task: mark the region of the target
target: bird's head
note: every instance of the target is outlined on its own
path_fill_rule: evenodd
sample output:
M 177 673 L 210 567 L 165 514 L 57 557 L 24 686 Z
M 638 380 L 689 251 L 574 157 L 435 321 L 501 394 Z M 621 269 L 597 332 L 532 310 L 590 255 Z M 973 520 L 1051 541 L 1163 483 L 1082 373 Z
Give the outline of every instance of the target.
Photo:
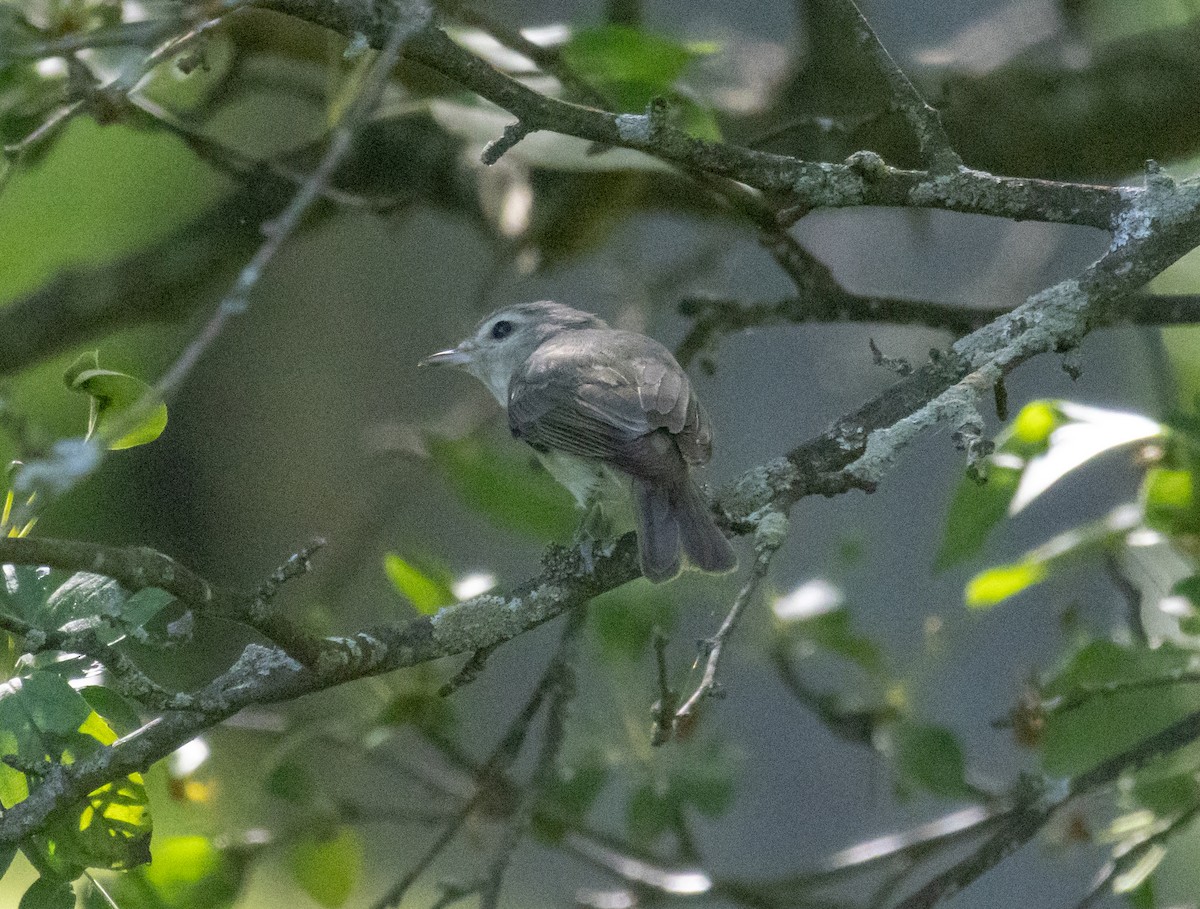
M 487 386 L 502 405 L 506 404 L 509 384 L 514 374 L 545 340 L 564 331 L 607 327 L 605 322 L 592 314 L 550 301 L 537 301 L 504 307 L 493 312 L 481 320 L 473 334 L 453 348 L 433 354 L 420 361 L 421 366 L 446 365 L 463 367 Z

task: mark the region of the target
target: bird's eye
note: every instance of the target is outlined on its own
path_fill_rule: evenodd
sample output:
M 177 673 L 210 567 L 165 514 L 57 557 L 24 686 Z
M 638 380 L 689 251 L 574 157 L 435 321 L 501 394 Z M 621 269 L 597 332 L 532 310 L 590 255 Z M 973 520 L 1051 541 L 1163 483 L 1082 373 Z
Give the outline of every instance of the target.
M 507 320 L 499 320 L 493 326 L 491 330 L 491 337 L 496 340 L 500 340 L 508 336 L 514 329 L 513 323 Z

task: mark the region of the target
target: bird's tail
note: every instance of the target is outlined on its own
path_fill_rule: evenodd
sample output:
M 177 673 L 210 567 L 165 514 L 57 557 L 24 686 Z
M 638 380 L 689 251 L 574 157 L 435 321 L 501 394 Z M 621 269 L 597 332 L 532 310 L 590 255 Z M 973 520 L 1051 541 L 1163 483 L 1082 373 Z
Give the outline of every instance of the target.
M 633 482 L 639 522 L 639 544 L 641 564 L 644 575 L 653 582 L 657 583 L 673 579 L 681 569 L 681 549 L 693 566 L 706 572 L 723 573 L 736 568 L 737 560 L 731 545 L 715 524 L 707 504 L 686 471 L 676 479 L 664 483 L 661 477 L 651 481 L 635 478 Z

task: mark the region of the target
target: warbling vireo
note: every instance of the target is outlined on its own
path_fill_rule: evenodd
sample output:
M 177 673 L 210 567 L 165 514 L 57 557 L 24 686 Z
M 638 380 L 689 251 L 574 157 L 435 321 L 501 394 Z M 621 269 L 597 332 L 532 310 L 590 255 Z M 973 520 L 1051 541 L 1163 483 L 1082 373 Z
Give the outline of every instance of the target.
M 426 357 L 420 365 L 460 365 L 486 385 L 506 410 L 512 434 L 532 446 L 552 475 L 570 491 L 586 511 L 583 529 L 616 531 L 622 522 L 614 516 L 628 508 L 632 491 L 642 570 L 647 578 L 658 583 L 675 577 L 681 569 L 681 550 L 694 567 L 711 572 L 726 572 L 737 566 L 734 550 L 717 526 L 690 474 L 689 465 L 702 465 L 711 458 L 712 426 L 685 373 L 665 346 L 642 334 L 612 329 L 599 317 L 556 303 L 542 300 L 503 308 L 482 319 L 473 335 L 454 348 Z

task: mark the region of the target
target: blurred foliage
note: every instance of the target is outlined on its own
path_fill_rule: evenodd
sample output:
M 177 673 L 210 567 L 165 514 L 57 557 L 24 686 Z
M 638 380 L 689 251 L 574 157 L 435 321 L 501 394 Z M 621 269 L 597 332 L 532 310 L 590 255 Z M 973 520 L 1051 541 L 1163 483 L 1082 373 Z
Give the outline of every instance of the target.
M 29 315 L 29 332 L 63 333 L 26 361 L 4 347 L 3 449 L 33 464 L 66 436 L 95 437 L 114 450 L 155 441 L 167 426 L 162 403 L 125 425 L 131 407 L 146 399 L 145 375 L 177 353 L 156 334 L 121 340 L 118 370 L 101 367 L 94 343 L 124 326 L 184 318 L 213 304 L 212 285 L 250 258 L 268 224 L 323 155 L 327 136 L 373 59 L 362 47 L 275 14 L 242 10 L 186 50 L 141 73 L 147 52 L 218 10 L 151 0 L 136 11 L 116 1 L 0 2 L 0 305 Z M 19 848 L 39 877 L 25 890 L 20 909 L 74 906 L 76 886 L 88 909 L 111 904 L 79 875 L 90 868 L 121 909 L 195 909 L 235 905 L 265 855 L 316 905 L 339 908 L 361 898 L 371 842 L 355 825 L 376 819 L 344 794 L 357 782 L 348 757 L 385 764 L 388 786 L 364 786 L 372 805 L 406 785 L 404 804 L 449 814 L 478 785 L 488 822 L 513 817 L 521 769 L 476 781 L 484 734 L 440 689 L 451 673 L 441 665 L 401 674 L 291 727 L 269 714 L 238 770 L 224 773 L 246 822 L 203 807 L 216 788 L 193 770 L 173 772 L 154 794 L 154 839 L 148 780 L 136 773 L 91 792 Z M 1124 556 L 1151 539 L 1188 566 L 1159 595 L 1138 590 L 1157 630 L 1078 640 L 1036 684 L 1017 726 L 1049 776 L 1080 775 L 1200 707 L 1193 670 L 1200 627 L 1200 505 L 1194 488 L 1200 450 L 1197 332 L 1166 333 L 1181 406 L 1161 422 L 1051 399 L 1028 403 L 996 439 L 996 451 L 955 490 L 935 568 L 948 572 L 985 558 L 995 530 L 1093 458 L 1136 449 L 1142 480 L 1137 496 L 1102 520 L 1070 529 L 1012 562 L 980 569 L 962 585 L 968 606 L 1016 608 L 1030 587 Z M 651 157 L 539 130 L 486 170 L 477 155 L 512 119 L 422 68 L 402 63 L 378 118 L 364 129 L 305 230 L 346 211 L 364 211 L 385 227 L 423 205 L 466 223 L 502 269 L 533 278 L 593 254 L 633 215 L 666 211 L 731 221 L 739 216 Z M 1140 168 L 1145 157 L 1175 160 L 1200 154 L 1200 34 L 1195 3 L 1079 0 L 1061 4 L 1062 27 L 1039 43 L 981 70 L 967 54 L 924 76 L 967 163 L 1007 173 L 1104 181 Z M 574 77 L 555 83 L 493 45 L 488 62 L 545 91 L 635 114 L 663 98 L 669 118 L 698 138 L 731 140 L 823 161 L 869 147 L 897 165 L 918 162 L 910 134 L 851 32 L 826 27 L 818 0 L 798 6 L 809 48 L 768 79 L 731 36 L 699 43 L 629 23 L 566 24 L 543 50 Z M 718 818 L 737 807 L 738 750 L 705 724 L 667 749 L 652 750 L 649 704 L 694 680 L 701 660 L 662 649 L 666 691 L 658 690 L 653 641 L 688 624 L 695 590 L 637 582 L 598 598 L 590 609 L 582 676 L 614 701 L 582 700 L 566 724 L 566 744 L 531 808 L 531 829 L 544 846 L 588 837 L 686 861 L 693 822 Z M 971 779 L 971 756 L 951 728 L 922 715 L 912 672 L 901 669 L 877 629 L 862 627 L 839 593 L 804 610 L 777 608 L 768 649 L 783 682 L 835 735 L 885 757 L 898 795 L 960 802 L 984 798 Z M 140 727 L 145 717 L 86 656 L 58 657 L 0 638 L 0 804 L 9 809 L 42 784 L 52 767 L 83 759 Z M 84 635 L 106 654 L 128 656 L 143 645 L 174 659 L 189 637 L 164 591 L 130 592 L 100 575 L 4 565 L 0 611 L 42 635 Z M 462 504 L 505 532 L 536 542 L 569 540 L 580 517 L 571 497 L 517 445 L 481 433 L 455 438 L 422 431 L 424 465 Z M 1156 905 L 1156 881 L 1200 802 L 1200 756 L 1194 746 L 1130 775 L 1105 836 L 1117 865 L 1112 887 L 1140 908 Z M 386 552 L 382 575 L 422 615 L 454 604 L 453 579 L 435 553 Z M 4 487 L 0 535 L 28 533 L 41 505 Z M 100 91 L 113 77 L 143 75 L 131 103 Z M 1157 290 L 1195 291 L 1195 261 L 1157 283 Z M 60 354 L 78 412 L 45 366 L 17 372 Z M 486 32 L 462 25 L 454 38 L 484 48 Z M 56 42 L 104 45 L 68 60 Z M 135 41 L 108 40 L 121 26 L 145 29 Z M 243 777 L 258 775 L 263 787 L 257 802 Z M 0 855 L 7 872 L 18 849 Z

